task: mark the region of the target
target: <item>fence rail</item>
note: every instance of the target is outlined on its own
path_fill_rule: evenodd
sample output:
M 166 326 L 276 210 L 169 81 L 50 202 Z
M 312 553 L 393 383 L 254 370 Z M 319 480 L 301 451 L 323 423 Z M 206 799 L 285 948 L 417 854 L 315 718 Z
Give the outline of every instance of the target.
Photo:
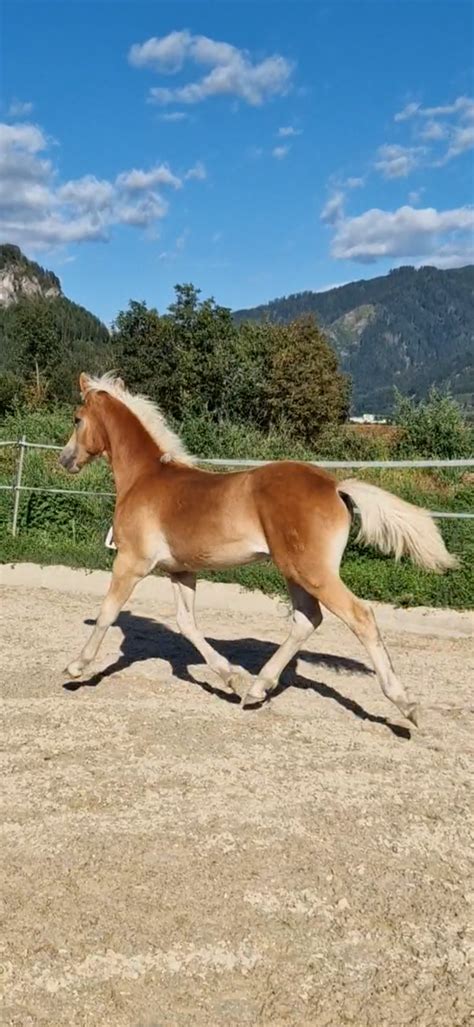
M 14 483 L 8 485 L 0 484 L 0 491 L 12 491 L 14 498 L 12 524 L 12 533 L 15 537 L 18 532 L 18 519 L 21 492 L 37 492 L 53 494 L 65 494 L 111 498 L 115 496 L 114 492 L 84 489 L 44 487 L 22 485 L 25 453 L 29 450 L 61 451 L 63 447 L 53 444 L 29 442 L 24 435 L 20 440 L 0 440 L 0 447 L 16 447 L 18 451 L 18 459 Z M 335 460 L 327 460 L 307 461 L 310 465 L 332 469 L 348 468 L 353 469 L 402 469 L 465 468 L 474 467 L 474 458 L 462 459 L 397 460 L 373 461 L 351 460 L 347 461 Z M 253 467 L 262 466 L 270 462 L 266 460 L 204 458 L 197 460 L 199 464 L 221 467 Z M 469 520 L 474 519 L 474 512 L 466 511 L 430 511 L 431 516 L 437 519 Z

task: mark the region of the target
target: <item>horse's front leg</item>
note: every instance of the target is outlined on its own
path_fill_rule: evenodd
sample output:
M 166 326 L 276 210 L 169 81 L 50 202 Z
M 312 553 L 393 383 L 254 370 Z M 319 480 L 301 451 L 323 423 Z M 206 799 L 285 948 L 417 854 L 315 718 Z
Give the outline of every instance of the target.
M 232 680 L 235 676 L 238 669 L 230 664 L 228 660 L 216 651 L 206 640 L 197 627 L 194 612 L 196 581 L 196 575 L 189 572 L 171 575 L 176 605 L 176 616 L 178 628 L 186 639 L 191 642 L 202 656 L 209 667 L 218 674 L 225 684 L 233 691 Z
M 113 623 L 138 582 L 144 577 L 147 572 L 142 566 L 142 561 L 138 561 L 127 554 L 118 554 L 113 564 L 112 578 L 107 595 L 104 600 L 94 628 L 86 644 L 82 650 L 77 660 L 72 661 L 66 668 L 66 673 L 73 678 L 79 677 L 85 669 L 96 656 L 107 630 Z

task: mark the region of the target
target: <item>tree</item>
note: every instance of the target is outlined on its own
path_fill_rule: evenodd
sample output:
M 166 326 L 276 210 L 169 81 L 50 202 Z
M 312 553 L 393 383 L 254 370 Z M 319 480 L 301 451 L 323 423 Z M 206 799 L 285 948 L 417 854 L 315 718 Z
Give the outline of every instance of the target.
M 337 357 L 313 319 L 310 315 L 299 319 L 285 327 L 281 326 L 279 342 L 273 351 L 268 384 L 268 402 L 273 422 L 277 423 L 282 417 L 293 429 L 296 436 L 312 443 L 326 424 L 337 424 L 347 419 L 350 403 L 350 388 L 349 379 L 339 371 Z
M 16 330 L 20 353 L 19 364 L 24 376 L 30 375 L 34 370 L 36 362 L 42 371 L 47 371 L 59 363 L 62 354 L 60 334 L 51 313 L 48 303 L 41 301 L 23 303 L 18 305 L 16 321 Z
M 156 309 L 147 307 L 145 302 L 130 301 L 128 310 L 120 312 L 114 322 L 112 340 L 114 355 L 113 364 L 121 370 L 128 388 L 132 391 L 146 393 L 168 412 L 172 412 L 168 401 L 173 389 L 173 383 L 176 373 L 176 357 L 171 327 L 158 313 Z
M 119 314 L 114 325 L 113 343 L 121 370 L 130 388 L 145 392 L 158 402 L 163 411 L 179 420 L 190 414 L 208 412 L 216 421 L 226 416 L 236 358 L 237 330 L 233 322 L 230 310 L 216 304 L 213 299 L 199 301 L 199 291 L 189 284 L 176 286 L 176 300 L 161 317 L 156 310 L 147 308 L 146 304 L 131 301 L 128 310 Z
M 182 415 L 184 411 L 201 413 L 205 410 L 217 421 L 229 415 L 229 401 L 231 397 L 233 377 L 236 371 L 237 330 L 230 309 L 217 304 L 212 297 L 203 301 L 199 300 L 200 291 L 191 284 L 175 286 L 176 300 L 170 306 L 166 317 L 172 324 L 177 360 L 177 373 L 176 388 Z
M 402 458 L 414 456 L 425 458 L 453 459 L 471 456 L 474 442 L 473 433 L 465 423 L 459 406 L 449 394 L 443 393 L 433 387 L 430 391 L 427 400 L 418 403 L 396 391 L 394 421 L 401 430 L 397 447 L 397 456 Z
M 262 323 L 252 322 L 245 322 L 239 325 L 232 361 L 229 362 L 225 387 L 225 408 L 229 419 L 241 423 L 249 423 L 263 429 L 268 428 L 271 421 L 271 411 L 268 404 L 269 372 L 274 352 L 281 337 L 281 328 L 267 321 Z
M 23 298 L 0 311 L 0 372 L 13 374 L 22 380 L 28 395 L 35 396 L 37 401 L 54 400 L 70 402 L 77 396 L 77 379 L 80 371 L 85 369 L 95 374 L 110 367 L 110 335 L 104 324 L 83 308 L 62 297 L 53 298 L 37 297 L 33 299 Z M 41 394 L 37 390 L 38 374 L 42 383 Z

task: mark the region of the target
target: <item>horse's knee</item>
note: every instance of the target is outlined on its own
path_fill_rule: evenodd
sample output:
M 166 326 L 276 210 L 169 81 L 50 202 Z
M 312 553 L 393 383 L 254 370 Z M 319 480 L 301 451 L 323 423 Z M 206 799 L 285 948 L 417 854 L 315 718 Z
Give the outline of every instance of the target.
M 375 639 L 379 637 L 378 628 L 372 608 L 369 604 L 359 599 L 354 597 L 351 606 L 351 613 L 355 630 L 366 638 Z

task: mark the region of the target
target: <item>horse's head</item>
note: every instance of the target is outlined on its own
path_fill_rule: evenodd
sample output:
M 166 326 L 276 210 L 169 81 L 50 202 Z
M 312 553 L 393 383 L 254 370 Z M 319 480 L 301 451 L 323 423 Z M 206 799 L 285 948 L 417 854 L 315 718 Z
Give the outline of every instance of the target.
M 78 473 L 86 465 L 104 453 L 106 446 L 106 439 L 103 428 L 97 414 L 97 392 L 90 392 L 90 382 L 87 374 L 81 373 L 79 381 L 82 403 L 75 409 L 74 424 L 74 429 L 66 445 L 60 454 L 59 461 L 64 468 L 71 473 Z

